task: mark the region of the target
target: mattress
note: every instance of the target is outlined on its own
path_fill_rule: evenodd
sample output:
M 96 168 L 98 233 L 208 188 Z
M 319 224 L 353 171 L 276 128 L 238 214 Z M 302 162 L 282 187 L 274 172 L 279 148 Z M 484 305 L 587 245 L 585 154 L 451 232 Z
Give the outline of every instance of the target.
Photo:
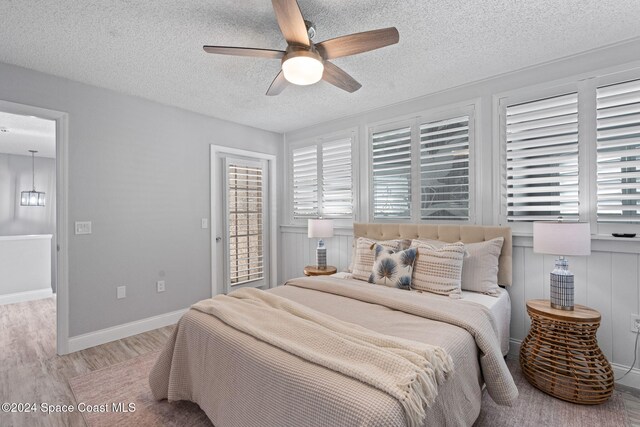
M 505 357 L 509 350 L 511 310 L 511 303 L 509 293 L 505 290 L 500 288 L 498 296 L 488 295 L 463 290 L 461 301 L 466 301 L 480 304 L 488 308 L 493 316 L 497 326 L 502 353 Z M 355 280 L 350 278 L 350 273 L 343 272 L 339 272 L 331 276 L 348 280 Z M 443 298 L 450 299 L 446 296 L 440 296 Z

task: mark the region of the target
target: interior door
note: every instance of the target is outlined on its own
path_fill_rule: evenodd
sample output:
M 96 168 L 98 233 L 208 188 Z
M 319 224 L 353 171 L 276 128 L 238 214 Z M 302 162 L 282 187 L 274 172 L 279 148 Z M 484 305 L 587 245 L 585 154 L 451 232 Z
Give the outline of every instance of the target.
M 247 286 L 267 288 L 269 283 L 269 258 L 268 249 L 269 245 L 268 188 L 268 164 L 266 160 L 222 155 L 221 159 L 223 176 L 222 183 L 222 228 L 217 235 L 222 237 L 223 254 L 224 272 L 223 276 L 224 288 L 227 293 L 234 289 Z

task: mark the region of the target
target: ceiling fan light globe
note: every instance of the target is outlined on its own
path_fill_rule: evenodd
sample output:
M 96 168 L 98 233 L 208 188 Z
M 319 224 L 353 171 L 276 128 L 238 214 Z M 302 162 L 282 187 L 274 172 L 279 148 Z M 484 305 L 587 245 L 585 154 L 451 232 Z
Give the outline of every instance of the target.
M 310 85 L 316 83 L 322 79 L 324 68 L 323 62 L 311 56 L 293 56 L 286 59 L 282 64 L 282 70 L 286 80 L 293 84 L 300 85 Z

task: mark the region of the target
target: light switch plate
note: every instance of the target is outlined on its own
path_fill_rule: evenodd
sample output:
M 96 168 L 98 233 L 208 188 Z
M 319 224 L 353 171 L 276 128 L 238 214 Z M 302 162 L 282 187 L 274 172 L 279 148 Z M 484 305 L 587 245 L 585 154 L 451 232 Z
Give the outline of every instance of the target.
M 117 299 L 121 299 L 126 298 L 126 286 L 118 286 L 117 289 Z
M 203 229 L 207 229 L 208 227 L 208 218 L 202 218 L 201 221 L 201 228 Z
M 157 291 L 158 293 L 166 291 L 165 290 L 165 282 L 164 280 L 161 280 L 157 281 Z
M 76 221 L 75 224 L 75 235 L 91 234 L 92 232 L 92 225 L 91 221 Z

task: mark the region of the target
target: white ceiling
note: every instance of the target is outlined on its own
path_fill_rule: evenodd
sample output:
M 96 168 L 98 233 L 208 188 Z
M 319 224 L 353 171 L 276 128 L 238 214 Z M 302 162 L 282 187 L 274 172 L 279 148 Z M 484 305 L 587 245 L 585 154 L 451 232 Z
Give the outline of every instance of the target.
M 354 32 L 396 26 L 400 34 L 400 45 L 334 61 L 364 85 L 357 93 L 349 94 L 323 82 L 310 87 L 289 87 L 277 98 L 263 95 L 279 69 L 278 60 L 210 55 L 202 52 L 202 44 L 214 44 L 283 49 L 286 45 L 279 31 L 269 0 L 160 0 L 151 2 L 143 0 L 55 0 L 44 2 L 36 0 L 0 1 L 0 61 L 34 69 L 256 127 L 283 132 L 380 107 L 473 81 L 640 36 L 640 0 L 474 0 L 460 1 L 438 0 L 381 0 L 359 1 L 331 0 L 298 0 L 305 18 L 316 23 L 317 31 L 315 42 Z
M 44 157 L 55 158 L 56 126 L 55 121 L 43 119 L 32 116 L 26 116 L 0 112 L 0 153 L 30 156 L 29 150 L 37 150 L 36 157 Z

